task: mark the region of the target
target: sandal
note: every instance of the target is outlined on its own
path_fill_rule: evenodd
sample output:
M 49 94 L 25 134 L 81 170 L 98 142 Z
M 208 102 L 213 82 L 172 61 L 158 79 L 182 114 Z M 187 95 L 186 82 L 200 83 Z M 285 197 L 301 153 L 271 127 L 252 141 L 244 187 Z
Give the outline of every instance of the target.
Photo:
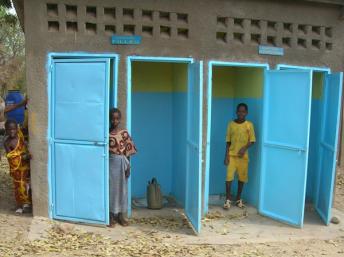
M 240 208 L 245 208 L 246 207 L 243 203 L 242 199 L 236 201 L 236 206 Z
M 228 199 L 227 199 L 224 204 L 223 207 L 226 211 L 227 210 L 230 209 L 231 205 L 231 201 Z
M 20 215 L 23 214 L 23 209 L 21 208 L 17 208 L 15 212 L 16 215 Z
M 24 211 L 21 213 L 32 213 L 32 208 L 30 204 L 24 204 L 22 210 Z

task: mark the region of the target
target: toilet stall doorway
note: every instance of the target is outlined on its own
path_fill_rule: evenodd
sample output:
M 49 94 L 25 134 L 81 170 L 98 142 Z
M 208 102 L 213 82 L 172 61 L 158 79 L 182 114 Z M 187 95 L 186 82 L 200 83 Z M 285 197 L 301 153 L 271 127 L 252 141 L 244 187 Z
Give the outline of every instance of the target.
M 145 198 L 147 182 L 155 177 L 161 185 L 162 191 L 164 195 L 173 197 L 184 209 L 185 213 L 196 232 L 200 232 L 201 224 L 201 185 L 202 177 L 201 166 L 202 114 L 202 62 L 197 62 L 190 58 L 150 57 L 144 57 L 130 56 L 128 62 L 127 128 L 131 133 L 138 149 L 137 155 L 132 158 L 132 173 L 129 183 L 128 197 L 129 207 L 128 212 L 130 216 L 132 199 Z
M 226 168 L 223 163 L 225 150 L 225 143 L 226 133 L 228 122 L 236 118 L 236 106 L 242 102 L 248 104 L 249 112 L 247 118 L 254 124 L 257 141 L 249 150 L 250 159 L 249 164 L 249 180 L 244 189 L 243 198 L 246 202 L 258 209 L 259 193 L 260 167 L 260 146 L 261 142 L 260 138 L 262 126 L 262 118 L 263 98 L 264 76 L 265 71 L 269 68 L 268 64 L 224 62 L 218 61 L 210 61 L 208 67 L 209 76 L 208 87 L 208 118 L 206 175 L 204 212 L 207 213 L 209 205 L 223 205 L 225 194 L 225 188 Z M 237 178 L 232 182 L 232 195 L 235 196 L 237 188 Z

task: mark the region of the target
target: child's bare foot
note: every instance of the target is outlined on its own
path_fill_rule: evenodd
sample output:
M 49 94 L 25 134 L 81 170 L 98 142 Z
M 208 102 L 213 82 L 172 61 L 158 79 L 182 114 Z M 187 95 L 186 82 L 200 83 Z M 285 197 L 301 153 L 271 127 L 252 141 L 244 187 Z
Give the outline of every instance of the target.
M 129 223 L 124 217 L 122 213 L 119 213 L 118 216 L 118 221 L 121 226 L 128 226 L 129 224 Z
M 113 228 L 114 228 L 117 222 L 116 221 L 115 217 L 113 213 L 110 213 L 110 224 L 106 227 Z
M 110 219 L 110 224 L 106 226 L 108 227 L 111 228 L 114 228 L 116 224 L 116 222 L 114 220 Z

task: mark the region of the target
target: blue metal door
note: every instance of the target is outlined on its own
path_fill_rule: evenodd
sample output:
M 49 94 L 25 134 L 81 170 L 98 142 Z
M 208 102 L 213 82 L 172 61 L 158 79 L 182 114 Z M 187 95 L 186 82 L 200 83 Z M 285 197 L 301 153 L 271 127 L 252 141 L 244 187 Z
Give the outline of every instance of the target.
M 195 232 L 200 234 L 201 227 L 202 193 L 202 102 L 203 66 L 202 62 L 189 64 L 188 102 L 187 125 L 187 162 L 186 185 L 185 212 Z
M 326 224 L 329 224 L 331 217 L 331 211 L 334 189 L 334 185 L 336 170 L 337 146 L 338 144 L 338 134 L 340 118 L 342 87 L 342 73 L 338 73 L 336 74 L 329 74 L 326 78 L 326 82 L 324 86 L 322 104 L 322 110 L 323 116 L 321 132 L 320 150 L 319 159 L 320 157 L 319 173 L 319 177 L 315 207 L 320 216 Z
M 297 226 L 301 227 L 303 223 L 307 169 L 311 98 L 311 71 L 267 71 L 265 79 L 263 120 L 262 151 L 262 162 L 259 207 L 260 213 L 271 218 Z
M 99 224 L 109 224 L 108 183 L 108 131 L 109 87 L 109 77 L 110 59 L 100 58 L 93 59 L 56 59 L 52 61 L 51 72 L 52 83 L 51 94 L 50 147 L 52 200 L 51 213 L 53 218 L 58 219 Z

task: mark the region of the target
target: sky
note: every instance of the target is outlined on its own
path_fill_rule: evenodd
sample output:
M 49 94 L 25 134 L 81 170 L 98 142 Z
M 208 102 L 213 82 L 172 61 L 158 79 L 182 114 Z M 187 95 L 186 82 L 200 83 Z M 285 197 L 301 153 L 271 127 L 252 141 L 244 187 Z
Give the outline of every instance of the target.
M 8 11 L 12 14 L 16 14 L 16 12 L 14 8 L 12 8 Z
M 16 14 L 16 12 L 14 8 L 13 7 L 9 9 L 9 12 L 12 14 Z M 12 2 L 12 6 L 13 6 L 13 2 L 11 1 Z

